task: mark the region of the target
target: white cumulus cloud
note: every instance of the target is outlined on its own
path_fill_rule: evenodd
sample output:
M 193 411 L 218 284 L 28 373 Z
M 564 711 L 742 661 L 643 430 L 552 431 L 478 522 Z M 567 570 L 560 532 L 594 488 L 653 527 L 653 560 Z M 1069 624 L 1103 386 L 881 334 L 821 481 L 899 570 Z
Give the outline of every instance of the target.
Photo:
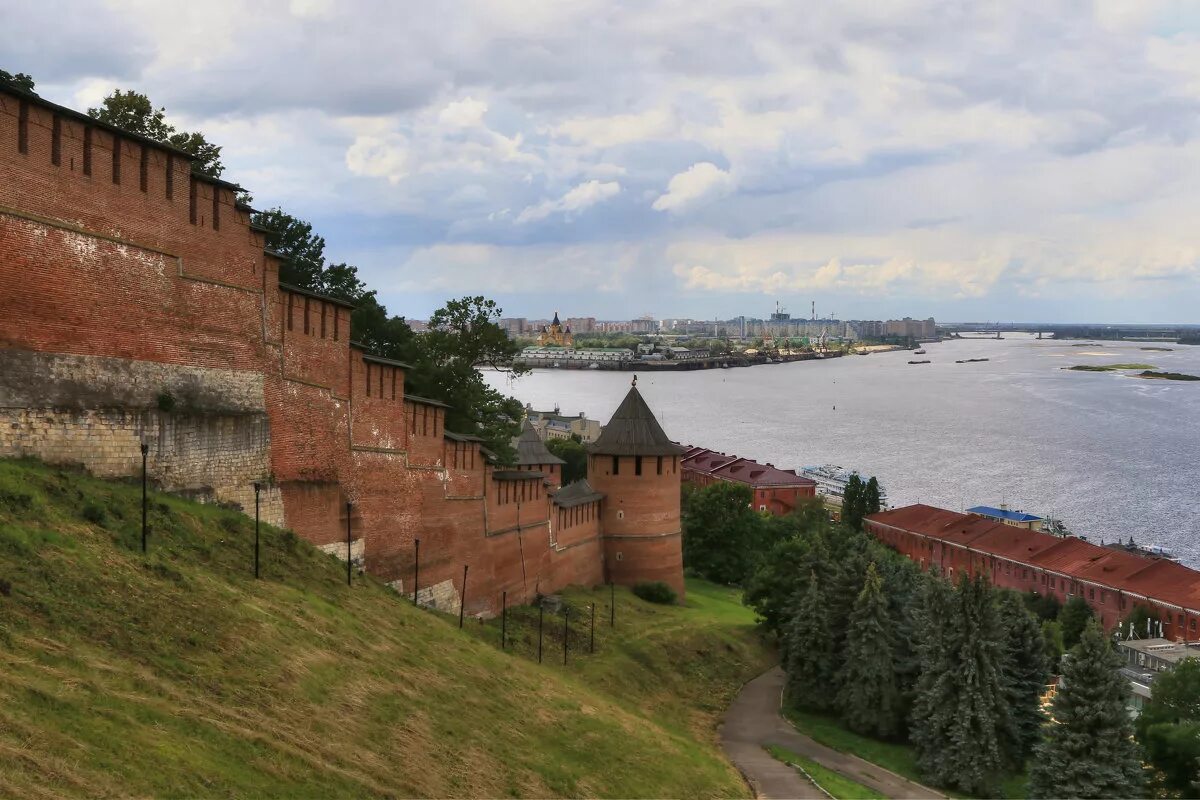
M 519 224 L 540 220 L 559 212 L 570 214 L 580 211 L 616 196 L 622 190 L 618 181 L 603 182 L 596 180 L 591 180 L 574 187 L 559 198 L 543 202 L 526 208 L 517 216 L 516 221 Z
M 660 196 L 652 205 L 655 210 L 679 213 L 704 202 L 728 193 L 732 190 L 734 183 L 731 173 L 721 169 L 711 162 L 699 162 L 691 166 L 685 171 L 674 175 L 668 183 L 667 192 Z

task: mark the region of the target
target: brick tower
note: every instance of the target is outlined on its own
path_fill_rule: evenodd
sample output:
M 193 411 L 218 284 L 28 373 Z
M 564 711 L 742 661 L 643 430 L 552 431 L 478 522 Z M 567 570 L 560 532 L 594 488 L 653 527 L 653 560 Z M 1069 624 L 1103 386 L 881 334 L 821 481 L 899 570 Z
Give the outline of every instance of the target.
M 637 389 L 635 375 L 632 387 L 595 443 L 589 447 L 588 480 L 595 489 L 605 495 L 601 517 L 607 579 L 628 586 L 643 581 L 663 581 L 674 588 L 682 601 L 684 593 L 680 517 L 680 457 L 685 449 L 669 439 Z

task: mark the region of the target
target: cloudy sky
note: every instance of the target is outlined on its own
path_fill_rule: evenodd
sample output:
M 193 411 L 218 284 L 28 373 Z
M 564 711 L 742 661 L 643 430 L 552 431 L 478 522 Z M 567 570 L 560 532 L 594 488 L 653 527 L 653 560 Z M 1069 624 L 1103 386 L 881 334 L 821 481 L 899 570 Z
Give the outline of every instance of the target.
M 806 316 L 810 302 L 845 319 L 932 315 L 946 320 L 1200 321 L 1200 3 L 1110 2 L 726 2 L 722 0 L 357 2 L 353 0 L 32 2 L 2 1 L 0 67 L 33 74 L 44 97 L 83 109 L 117 87 L 144 90 L 182 128 L 198 128 L 224 147 L 226 177 L 248 187 L 260 208 L 279 206 L 312 222 L 328 241 L 327 256 L 356 263 L 392 311 L 421 319 L 449 296 L 479 292 L 499 299 L 508 315 L 538 317 L 554 312 L 603 318 L 766 315 L 777 301 Z

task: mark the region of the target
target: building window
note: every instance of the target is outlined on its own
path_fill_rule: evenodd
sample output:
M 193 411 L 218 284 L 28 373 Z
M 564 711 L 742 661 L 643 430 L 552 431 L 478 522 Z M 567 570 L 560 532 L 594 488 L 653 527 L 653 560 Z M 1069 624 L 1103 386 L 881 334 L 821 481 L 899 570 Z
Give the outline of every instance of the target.
M 642 456 L 638 455 L 640 456 L 635 456 L 635 476 L 641 476 L 642 472 Z
M 320 338 L 326 338 L 326 305 L 323 301 L 320 306 Z
M 611 466 L 613 476 L 619 475 L 619 456 L 614 455 L 612 458 L 612 464 Z
M 197 224 L 198 220 L 198 211 L 197 207 L 198 199 L 198 182 L 192 177 L 189 182 L 189 219 L 191 224 Z M 288 328 L 291 329 L 290 323 Z
M 309 316 L 310 302 L 309 298 L 305 296 L 303 312 L 303 332 L 306 336 L 310 334 Z M 216 220 L 214 216 L 213 223 L 214 223 L 213 227 L 216 228 Z M 369 366 L 368 368 L 368 377 L 369 375 Z
M 174 171 L 174 155 L 170 153 L 167 156 L 165 176 L 165 194 L 168 199 L 172 199 L 173 195 Z
M 92 173 L 92 152 L 93 130 L 89 125 L 84 128 L 83 151 L 83 163 L 82 170 L 84 175 L 90 176 Z
M 333 341 L 339 341 L 339 313 L 336 307 L 333 310 Z
M 149 149 L 147 145 L 143 144 L 141 148 L 139 168 L 139 187 L 142 192 L 146 192 L 148 188 Z
M 22 154 L 27 154 L 28 150 L 29 103 L 25 100 L 21 100 L 19 104 L 18 119 L 18 152 Z
M 219 230 L 220 221 L 219 216 L 220 192 L 218 188 L 214 185 L 212 188 L 212 215 L 211 226 L 213 230 Z
M 623 558 L 623 553 L 619 551 L 615 554 L 615 557 L 617 561 L 621 561 Z
M 61 149 L 62 127 L 61 119 L 58 115 L 54 115 L 52 121 L 51 163 L 58 167 L 61 163 Z
M 1095 598 L 1095 592 L 1094 588 L 1089 588 L 1088 591 L 1088 599 L 1090 600 L 1094 600 Z
M 663 472 L 663 457 L 658 455 L 657 460 L 657 474 L 662 476 Z
M 759 506 L 759 511 L 763 512 L 767 511 L 767 505 L 763 504 Z
M 289 293 L 287 299 L 287 330 L 291 331 L 293 328 L 293 302 L 294 296 Z

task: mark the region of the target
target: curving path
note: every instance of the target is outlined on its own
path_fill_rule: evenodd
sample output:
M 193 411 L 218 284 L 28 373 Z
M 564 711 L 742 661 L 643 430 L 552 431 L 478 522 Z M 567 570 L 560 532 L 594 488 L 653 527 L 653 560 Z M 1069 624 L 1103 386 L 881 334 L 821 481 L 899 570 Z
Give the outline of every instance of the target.
M 778 713 L 785 677 L 782 669 L 777 666 L 745 685 L 724 716 L 720 732 L 722 746 L 727 756 L 744 775 L 758 796 L 772 800 L 786 800 L 790 798 L 827 798 L 791 767 L 773 758 L 764 748 L 771 743 L 802 755 L 861 784 L 872 788 L 890 798 L 945 798 L 941 794 L 858 757 L 831 749 L 800 733 Z

